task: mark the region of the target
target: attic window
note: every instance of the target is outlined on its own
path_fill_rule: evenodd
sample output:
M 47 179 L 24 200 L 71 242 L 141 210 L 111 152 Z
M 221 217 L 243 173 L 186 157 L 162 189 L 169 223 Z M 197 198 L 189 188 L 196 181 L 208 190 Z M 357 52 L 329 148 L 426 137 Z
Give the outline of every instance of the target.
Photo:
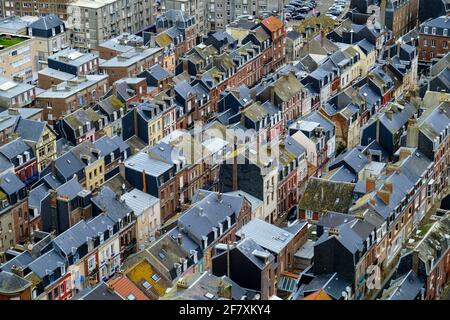
M 154 275 L 153 273 L 152 278 L 155 282 L 158 282 L 161 278 L 159 275 L 155 274 Z
M 142 285 L 146 290 L 150 290 L 148 289 L 152 288 L 152 285 L 146 281 L 145 280 L 142 284 Z
M 136 300 L 136 298 L 133 294 L 129 294 L 127 297 L 128 300 Z

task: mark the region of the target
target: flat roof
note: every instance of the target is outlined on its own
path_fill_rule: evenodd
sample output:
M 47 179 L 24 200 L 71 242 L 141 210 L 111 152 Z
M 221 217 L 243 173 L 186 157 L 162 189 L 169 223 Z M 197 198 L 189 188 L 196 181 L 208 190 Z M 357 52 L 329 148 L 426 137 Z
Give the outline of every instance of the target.
M 38 74 L 40 74 L 54 78 L 61 79 L 59 80 L 65 81 L 69 80 L 75 77 L 75 75 L 47 67 L 39 71 Z
M 55 88 L 51 88 L 39 94 L 36 98 L 65 98 L 70 96 L 95 84 L 103 80 L 108 78 L 108 75 L 86 75 L 84 79 L 78 77 L 58 84 Z
M 100 67 L 128 67 L 144 59 L 153 55 L 158 52 L 163 51 L 163 48 L 157 47 L 159 48 L 147 48 L 141 51 L 137 51 L 136 49 L 128 51 L 119 55 L 100 64 Z

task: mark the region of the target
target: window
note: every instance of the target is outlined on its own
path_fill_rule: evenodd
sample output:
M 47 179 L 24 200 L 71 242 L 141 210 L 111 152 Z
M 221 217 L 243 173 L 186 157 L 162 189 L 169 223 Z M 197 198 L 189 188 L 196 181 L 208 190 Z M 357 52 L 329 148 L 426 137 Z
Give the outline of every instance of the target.
M 313 211 L 311 210 L 306 210 L 306 218 L 309 219 L 313 219 Z
M 426 47 L 428 46 L 428 41 L 429 40 L 425 39 L 423 41 L 423 46 Z
M 436 27 L 433 27 L 432 30 L 432 34 L 435 35 L 436 33 Z
M 441 43 L 442 48 L 447 48 L 447 41 L 442 41 L 442 45 Z
M 443 35 L 446 36 L 448 35 L 448 29 L 443 29 Z
M 431 42 L 431 47 L 433 47 L 434 48 L 436 44 L 434 39 L 432 39 Z
M 89 257 L 88 262 L 88 270 L 91 271 L 95 268 L 96 265 L 95 256 L 91 256 L 93 257 Z

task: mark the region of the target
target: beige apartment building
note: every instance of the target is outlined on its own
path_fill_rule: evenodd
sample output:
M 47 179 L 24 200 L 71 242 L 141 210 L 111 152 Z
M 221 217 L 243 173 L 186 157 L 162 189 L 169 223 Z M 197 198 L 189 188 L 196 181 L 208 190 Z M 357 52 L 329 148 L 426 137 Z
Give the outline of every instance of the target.
M 35 39 L 28 36 L 20 35 L 0 34 L 0 76 L 6 77 L 12 79 L 22 82 L 31 82 L 33 79 L 33 73 L 37 70 L 32 57 L 36 56 Z

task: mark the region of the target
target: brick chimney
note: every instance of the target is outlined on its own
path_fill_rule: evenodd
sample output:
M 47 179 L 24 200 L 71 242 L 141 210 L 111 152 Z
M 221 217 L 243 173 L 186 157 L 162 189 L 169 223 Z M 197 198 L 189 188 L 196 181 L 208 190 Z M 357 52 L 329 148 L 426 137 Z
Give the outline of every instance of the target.
M 370 193 L 370 192 L 374 191 L 375 187 L 376 179 L 374 177 L 370 176 L 366 178 L 366 193 Z
M 377 196 L 382 200 L 384 204 L 388 205 L 390 203 L 390 199 L 391 193 L 387 190 L 378 190 L 377 192 Z

